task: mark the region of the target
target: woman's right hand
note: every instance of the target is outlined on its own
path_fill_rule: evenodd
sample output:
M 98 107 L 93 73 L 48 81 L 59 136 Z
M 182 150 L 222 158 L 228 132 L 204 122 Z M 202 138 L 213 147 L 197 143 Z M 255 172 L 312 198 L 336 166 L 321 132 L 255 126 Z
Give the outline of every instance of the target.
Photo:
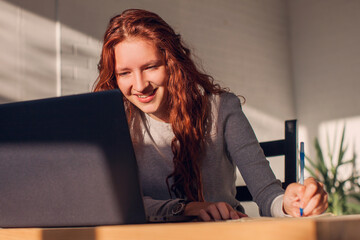
M 219 220 L 238 219 L 244 217 L 248 217 L 247 215 L 238 211 L 237 211 L 231 207 L 228 203 L 222 202 L 191 202 L 186 205 L 184 215 L 189 215 L 198 216 L 199 221 L 214 221 Z

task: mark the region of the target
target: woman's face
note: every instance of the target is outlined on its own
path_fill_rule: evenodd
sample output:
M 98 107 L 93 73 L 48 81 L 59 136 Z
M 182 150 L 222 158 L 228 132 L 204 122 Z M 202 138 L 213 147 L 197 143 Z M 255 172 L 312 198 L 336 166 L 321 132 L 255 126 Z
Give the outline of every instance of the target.
M 167 73 L 164 59 L 157 48 L 152 42 L 138 38 L 130 38 L 120 43 L 115 46 L 115 71 L 118 87 L 126 98 L 143 112 L 148 114 L 153 118 L 158 120 L 168 122 L 168 112 L 167 97 L 168 93 L 167 89 L 168 75 Z

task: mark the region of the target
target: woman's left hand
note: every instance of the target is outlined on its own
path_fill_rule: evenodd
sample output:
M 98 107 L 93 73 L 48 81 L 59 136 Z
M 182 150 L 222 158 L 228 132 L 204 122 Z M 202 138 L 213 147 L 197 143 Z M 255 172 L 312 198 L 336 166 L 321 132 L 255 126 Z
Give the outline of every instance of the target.
M 285 213 L 295 217 L 300 217 L 300 208 L 303 208 L 303 216 L 309 216 L 322 214 L 326 210 L 328 206 L 328 196 L 326 192 L 323 187 L 323 183 L 317 181 L 313 178 L 309 178 L 304 181 L 304 185 L 297 183 L 293 183 L 288 186 L 285 192 L 283 203 L 283 209 Z

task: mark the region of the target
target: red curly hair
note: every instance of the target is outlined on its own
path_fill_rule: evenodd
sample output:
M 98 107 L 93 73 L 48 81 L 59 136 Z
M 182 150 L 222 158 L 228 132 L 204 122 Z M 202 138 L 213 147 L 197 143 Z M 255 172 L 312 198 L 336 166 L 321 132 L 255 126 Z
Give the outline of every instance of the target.
M 114 46 L 128 38 L 140 38 L 148 40 L 154 43 L 164 58 L 169 77 L 167 86 L 169 95 L 168 100 L 170 115 L 169 121 L 172 127 L 174 133 L 174 137 L 171 143 L 171 147 L 173 154 L 173 160 L 174 168 L 172 173 L 167 177 L 166 181 L 170 194 L 174 193 L 176 197 L 185 197 L 191 201 L 204 201 L 203 189 L 200 165 L 201 154 L 204 147 L 205 135 L 206 135 L 209 115 L 209 96 L 212 94 L 218 94 L 224 91 L 218 84 L 215 84 L 212 77 L 199 71 L 191 58 L 190 50 L 182 43 L 180 35 L 175 33 L 173 29 L 161 18 L 156 14 L 148 11 L 136 9 L 129 9 L 111 19 L 104 36 L 103 46 L 100 60 L 98 65 L 99 75 L 95 84 L 94 91 L 98 91 L 114 89 L 118 89 L 115 74 L 115 63 Z M 135 107 L 124 98 L 126 106 L 131 110 L 129 116 Z M 169 187 L 169 178 L 173 179 L 173 184 Z

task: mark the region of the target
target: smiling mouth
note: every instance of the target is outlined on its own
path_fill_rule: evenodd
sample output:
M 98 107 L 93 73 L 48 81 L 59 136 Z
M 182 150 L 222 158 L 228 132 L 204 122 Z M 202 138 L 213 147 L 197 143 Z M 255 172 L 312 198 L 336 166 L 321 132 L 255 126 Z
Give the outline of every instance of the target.
M 154 89 L 153 91 L 148 94 L 144 95 L 137 95 L 138 98 L 144 99 L 148 97 L 154 96 L 157 89 Z

